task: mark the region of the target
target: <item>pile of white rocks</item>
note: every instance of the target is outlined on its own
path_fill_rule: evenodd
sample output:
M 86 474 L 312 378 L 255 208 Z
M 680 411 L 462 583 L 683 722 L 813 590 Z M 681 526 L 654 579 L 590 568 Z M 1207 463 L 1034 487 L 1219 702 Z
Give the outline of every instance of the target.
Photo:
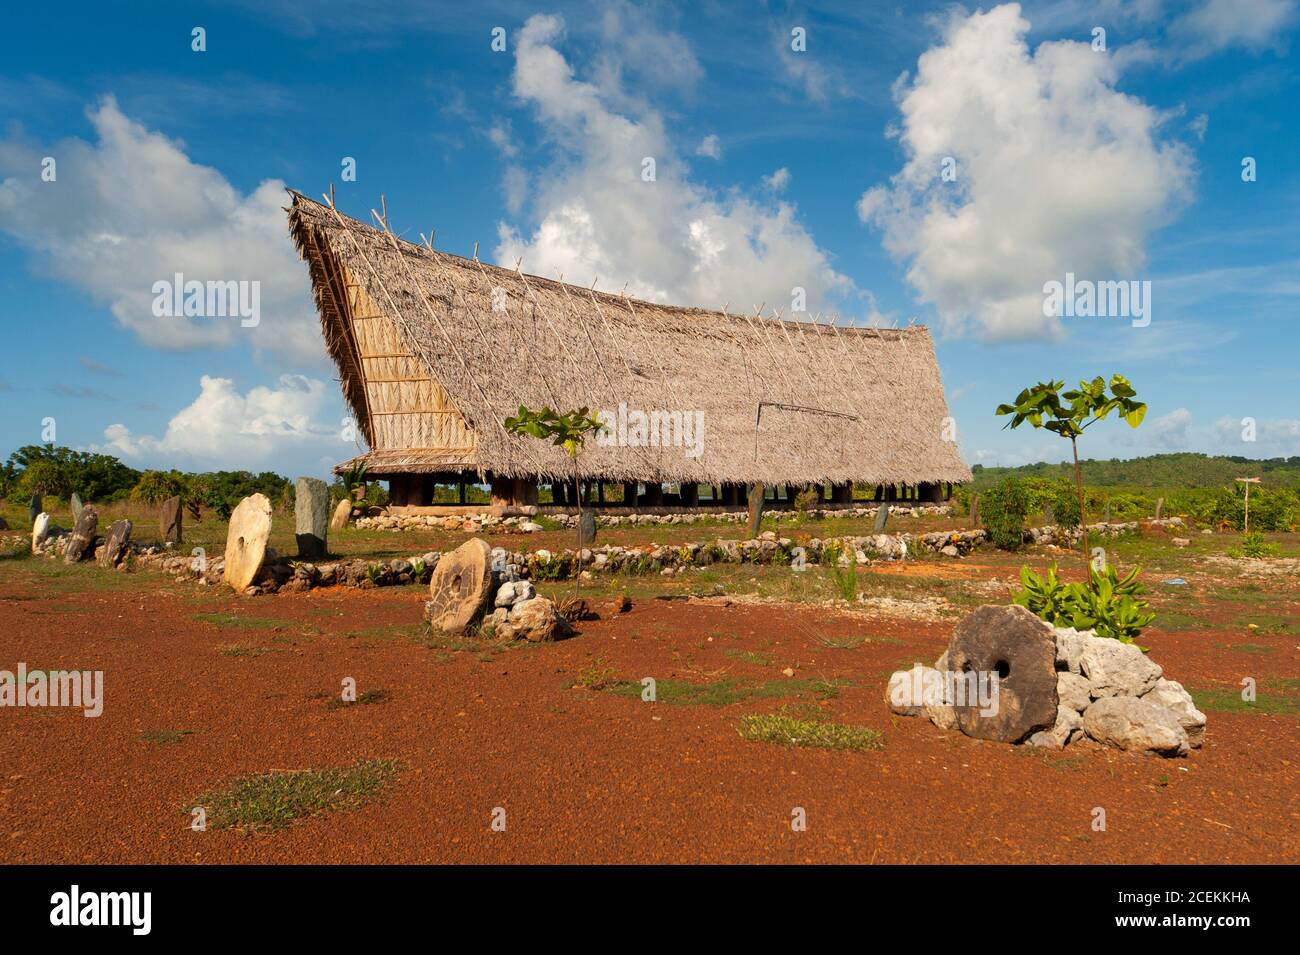
M 513 529 L 527 534 L 546 529 L 534 520 L 539 510 L 535 506 L 520 507 L 521 514 L 504 517 L 483 513 L 473 513 L 461 515 L 414 515 L 385 512 L 376 508 L 354 520 L 357 528 L 399 531 L 430 528 L 448 530 L 460 530 L 476 533 L 488 529 Z M 690 512 L 663 514 L 633 512 L 625 514 L 603 512 L 596 515 L 597 525 L 606 527 L 692 524 L 698 522 L 747 523 L 749 519 L 747 510 L 722 512 Z M 891 503 L 890 517 L 914 517 L 951 514 L 951 506 L 945 505 Z M 875 517 L 880 505 L 872 504 L 859 507 L 830 509 L 816 508 L 806 512 L 810 517 Z M 561 527 L 577 527 L 577 514 L 556 513 L 547 515 L 548 520 Z
M 910 671 L 898 671 L 890 677 L 885 698 L 893 713 L 925 716 L 942 729 L 959 731 L 976 738 L 1059 749 L 1086 739 L 1123 750 L 1178 757 L 1203 744 L 1207 719 L 1180 683 L 1164 678 L 1162 669 L 1135 645 L 1069 628 L 1055 628 L 1020 606 L 984 606 L 959 621 L 948 648 L 932 668 L 918 664 Z M 954 689 L 961 681 L 996 671 L 999 675 L 996 694 L 979 699 Z
M 526 534 L 544 529 L 528 515 L 516 515 L 501 517 L 486 513 L 476 513 L 460 515 L 408 515 L 383 512 L 355 518 L 355 527 L 363 529 L 399 531 L 428 528 L 479 533 L 491 529 L 502 530 L 515 529 Z
M 598 526 L 680 525 L 706 521 L 726 523 L 749 523 L 749 514 L 747 510 L 720 512 L 690 512 L 666 514 L 640 513 L 621 514 L 615 513 L 600 513 L 597 517 Z M 916 504 L 896 502 L 890 504 L 890 517 L 914 517 L 951 514 L 950 505 Z M 841 507 L 833 509 L 813 508 L 805 512 L 809 517 L 820 519 L 830 517 L 875 517 L 880 505 L 872 504 L 849 508 Z M 576 527 L 578 519 L 576 514 L 565 514 L 547 515 L 558 524 L 568 527 Z M 771 513 L 792 514 L 796 512 L 782 511 Z
M 542 642 L 560 639 L 571 634 L 571 628 L 549 599 L 538 596 L 532 582 L 520 577 L 518 566 L 511 563 L 508 554 L 500 549 L 493 550 L 481 538 L 474 538 L 440 558 L 430 580 L 430 598 L 425 607 L 425 617 L 435 631 L 450 635 L 474 633 L 479 636 Z
M 1099 523 L 1088 525 L 1089 537 L 1113 537 L 1136 531 L 1142 525 L 1167 529 L 1181 529 L 1186 527 L 1184 520 L 1179 516 L 1142 521 Z M 1054 524 L 1025 529 L 1024 542 L 1030 544 L 1055 544 L 1059 546 L 1076 546 L 1082 538 L 1082 529 L 1078 527 L 1068 528 Z M 1174 538 L 1175 546 L 1185 546 L 1186 541 L 1181 545 L 1177 543 L 1180 539 Z

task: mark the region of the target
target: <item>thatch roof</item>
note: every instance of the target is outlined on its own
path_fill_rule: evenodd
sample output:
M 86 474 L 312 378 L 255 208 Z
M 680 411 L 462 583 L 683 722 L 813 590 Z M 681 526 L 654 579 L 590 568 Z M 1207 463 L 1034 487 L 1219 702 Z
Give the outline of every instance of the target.
M 581 457 L 584 476 L 618 480 L 795 484 L 826 482 L 905 483 L 970 480 L 970 472 L 943 431 L 948 412 L 930 335 L 926 328 L 878 329 L 780 320 L 639 301 L 505 269 L 408 243 L 292 192 L 290 231 L 310 271 L 326 341 L 340 372 L 343 391 L 372 450 L 362 456 L 372 476 L 468 470 L 504 476 L 562 478 L 573 472 L 564 450 L 504 431 L 503 421 L 520 407 L 606 410 L 702 412 L 704 425 L 702 452 L 692 458 L 680 447 L 602 447 L 590 439 Z

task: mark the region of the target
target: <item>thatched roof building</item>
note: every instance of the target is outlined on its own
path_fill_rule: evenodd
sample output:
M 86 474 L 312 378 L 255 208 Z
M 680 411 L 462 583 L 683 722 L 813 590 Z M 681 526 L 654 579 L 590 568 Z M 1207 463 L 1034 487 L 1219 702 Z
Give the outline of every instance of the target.
M 581 457 L 584 477 L 604 480 L 711 484 L 907 484 L 968 481 L 971 474 L 943 429 L 948 413 L 930 334 L 926 328 L 876 329 L 780 320 L 644 302 L 505 269 L 406 242 L 292 192 L 290 232 L 308 265 L 328 349 L 340 371 L 343 390 L 371 450 L 336 470 L 364 460 L 370 478 L 473 473 L 479 479 L 563 480 L 572 475 L 572 464 L 560 447 L 507 433 L 502 422 L 522 405 L 567 410 L 582 406 L 632 418 L 629 442 L 636 441 L 636 412 L 660 412 L 656 424 L 702 422 L 702 440 L 695 445 L 605 446 L 590 440 Z

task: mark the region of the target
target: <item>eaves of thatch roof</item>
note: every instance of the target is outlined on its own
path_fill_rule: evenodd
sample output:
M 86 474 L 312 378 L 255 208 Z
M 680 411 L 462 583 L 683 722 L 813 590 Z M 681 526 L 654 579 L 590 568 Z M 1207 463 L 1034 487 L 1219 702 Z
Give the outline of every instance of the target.
M 581 457 L 583 475 L 615 480 L 721 483 L 917 483 L 971 479 L 953 441 L 933 344 L 927 328 L 879 329 L 771 319 L 640 301 L 505 269 L 405 242 L 293 192 L 289 229 L 309 269 L 328 350 L 340 370 L 342 388 L 371 449 L 363 457 L 371 475 L 468 470 L 508 477 L 563 478 L 573 473 L 565 451 L 539 440 L 508 434 L 502 423 L 521 406 L 699 414 L 704 424 L 698 454 L 679 446 L 602 446 L 589 439 Z

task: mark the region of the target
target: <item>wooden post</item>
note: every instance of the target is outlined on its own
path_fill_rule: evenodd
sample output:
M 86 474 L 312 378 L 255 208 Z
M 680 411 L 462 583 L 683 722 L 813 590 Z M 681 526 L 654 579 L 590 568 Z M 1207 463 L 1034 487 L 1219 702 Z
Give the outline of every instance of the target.
M 625 506 L 636 508 L 638 502 L 638 482 L 634 481 L 625 481 L 623 484 L 623 501 Z
M 1257 484 L 1261 483 L 1261 478 L 1239 478 L 1234 479 L 1238 482 L 1243 483 L 1245 487 L 1244 502 L 1244 520 L 1243 535 L 1249 534 L 1249 492 L 1251 484 Z
M 699 503 L 699 487 L 697 483 L 682 483 L 680 486 L 680 502 L 683 507 L 696 507 Z
M 647 506 L 662 506 L 663 494 L 662 484 L 658 482 L 651 482 L 646 484 L 646 491 L 645 496 Z

